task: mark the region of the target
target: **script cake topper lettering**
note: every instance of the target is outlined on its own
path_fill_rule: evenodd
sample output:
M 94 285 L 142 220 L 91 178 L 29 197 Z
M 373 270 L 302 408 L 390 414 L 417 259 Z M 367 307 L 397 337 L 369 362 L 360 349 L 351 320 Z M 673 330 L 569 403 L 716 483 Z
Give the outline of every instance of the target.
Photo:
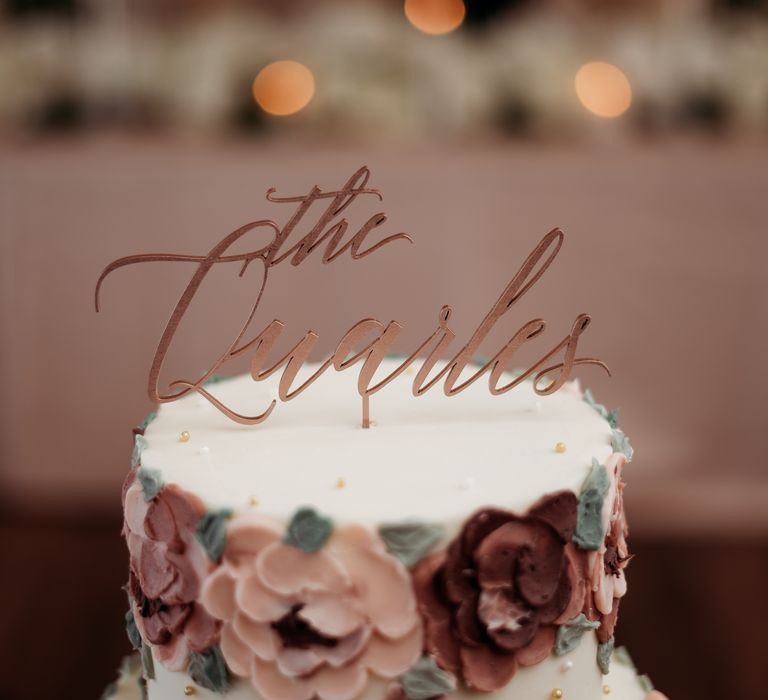
M 369 399 L 418 360 L 421 364 L 412 382 L 412 395 L 421 396 L 442 380 L 445 396 L 455 396 L 488 372 L 490 394 L 503 395 L 532 375 L 534 391 L 541 396 L 556 392 L 569 378 L 575 365 L 596 365 L 611 373 L 601 359 L 575 356 L 579 338 L 590 323 L 590 316 L 583 312 L 574 319 L 569 333 L 532 365 L 501 386 L 503 375 L 518 348 L 544 331 L 546 321 L 534 318 L 519 328 L 494 356 L 461 382 L 461 376 L 498 320 L 538 281 L 557 256 L 565 239 L 562 230 L 554 229 L 545 235 L 529 254 L 465 345 L 437 372 L 429 376 L 457 335 L 449 327 L 451 306 L 441 307 L 436 328 L 387 376 L 372 383 L 380 365 L 393 346 L 403 326 L 393 319 L 386 324 L 370 317 L 357 322 L 343 336 L 334 350 L 302 384 L 293 386 L 297 376 L 319 339 L 312 329 L 282 357 L 268 367 L 267 359 L 285 324 L 275 318 L 251 341 L 243 340 L 258 311 L 271 269 L 286 261 L 297 267 L 318 248 L 323 248 L 322 262 L 329 265 L 347 251 L 357 261 L 396 241 L 414 242 L 407 233 L 396 233 L 368 243 L 367 238 L 388 219 L 384 213 L 375 214 L 353 235 L 346 238 L 350 223 L 340 215 L 362 194 L 382 198 L 379 190 L 368 187 L 371 171 L 361 166 L 339 190 L 324 191 L 315 185 L 306 195 L 277 196 L 273 187 L 267 191 L 266 198 L 271 203 L 296 205 L 293 213 L 282 227 L 267 218 L 249 223 L 228 234 L 205 255 L 154 253 L 132 255 L 115 260 L 102 271 L 95 289 L 95 310 L 100 311 L 100 291 L 105 278 L 119 268 L 147 262 L 173 262 L 195 264 L 195 270 L 174 309 L 159 341 L 149 373 L 148 392 L 151 399 L 159 404 L 175 401 L 195 391 L 228 417 L 241 424 L 255 425 L 265 421 L 276 407 L 276 398 L 258 415 L 242 415 L 222 403 L 203 385 L 229 360 L 251 352 L 250 375 L 254 381 L 263 381 L 283 367 L 277 396 L 285 403 L 297 397 L 330 367 L 339 372 L 361 362 L 356 389 L 362 399 L 362 427 L 370 427 Z M 164 361 L 181 321 L 209 272 L 215 265 L 237 263 L 241 278 L 252 263 L 262 265 L 263 277 L 253 304 L 235 339 L 202 376 L 195 380 L 179 379 L 169 382 L 170 393 L 160 393 L 159 380 Z M 328 204 L 308 233 L 288 248 L 288 240 L 316 202 L 324 201 Z M 272 236 L 268 243 L 250 252 L 232 253 L 233 246 L 250 234 L 267 232 Z

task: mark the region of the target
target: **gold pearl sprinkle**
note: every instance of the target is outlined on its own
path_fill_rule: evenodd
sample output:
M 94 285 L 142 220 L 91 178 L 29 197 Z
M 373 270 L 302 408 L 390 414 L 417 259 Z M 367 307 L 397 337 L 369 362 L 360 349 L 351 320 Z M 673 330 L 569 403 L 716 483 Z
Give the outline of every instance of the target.
M 251 497 L 249 501 L 249 505 L 252 507 L 257 507 L 259 504 L 259 500 L 255 497 Z
M 194 687 L 190 686 L 186 686 L 183 691 L 185 696 L 192 696 L 196 694 L 196 691 Z
M 567 448 L 565 443 L 563 442 L 558 442 L 555 446 L 555 452 L 559 454 L 565 453 Z
M 611 689 L 610 686 L 606 685 L 605 684 L 602 688 L 602 691 L 604 695 L 607 695 L 611 693 Z
M 180 434 L 179 441 L 183 443 L 189 442 L 190 438 L 190 433 L 187 431 L 182 431 Z
M 369 423 L 370 427 L 374 427 L 377 426 L 377 421 L 373 420 L 370 420 Z
M 558 699 L 564 698 L 564 694 L 562 690 L 558 688 L 556 688 L 552 690 L 551 694 L 551 698 Z
M 346 482 L 344 478 L 343 477 L 339 477 L 336 482 L 336 488 L 339 489 L 344 489 L 346 486 Z

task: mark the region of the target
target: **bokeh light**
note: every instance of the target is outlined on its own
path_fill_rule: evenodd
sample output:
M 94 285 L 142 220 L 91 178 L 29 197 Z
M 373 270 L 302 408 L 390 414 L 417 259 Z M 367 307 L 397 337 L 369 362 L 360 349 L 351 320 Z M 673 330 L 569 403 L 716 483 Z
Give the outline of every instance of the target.
M 312 72 L 305 66 L 298 62 L 290 60 L 281 60 L 269 64 L 260 71 L 254 80 L 252 90 L 254 98 L 261 108 L 267 113 L 280 116 L 290 115 L 300 111 L 311 101 L 315 91 L 315 81 Z
M 631 106 L 632 96 L 630 83 L 626 76 L 618 67 L 606 62 L 591 62 L 582 66 L 578 71 L 575 77 L 575 89 L 579 100 L 586 109 L 597 116 L 608 118 L 614 118 L 623 114 Z
M 404 7 L 405 15 L 412 25 L 424 33 L 435 35 L 446 34 L 458 28 L 464 20 L 466 11 L 463 0 L 405 0 Z

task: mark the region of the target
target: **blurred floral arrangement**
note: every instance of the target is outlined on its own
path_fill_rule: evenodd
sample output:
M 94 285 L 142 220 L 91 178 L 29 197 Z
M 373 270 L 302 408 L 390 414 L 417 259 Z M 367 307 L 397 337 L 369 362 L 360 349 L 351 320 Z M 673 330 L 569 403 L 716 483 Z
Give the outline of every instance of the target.
M 39 19 L 24 22 L 0 20 L 0 135 L 100 126 L 205 133 L 283 131 L 391 138 L 452 137 L 503 134 L 537 138 L 589 135 L 601 121 L 574 90 L 574 79 L 581 66 L 596 59 L 619 67 L 631 87 L 631 105 L 612 128 L 612 133 L 656 135 L 690 127 L 725 133 L 768 133 L 768 19 L 717 21 L 705 15 L 656 16 L 591 14 L 584 22 L 554 11 L 508 13 L 479 29 L 454 31 L 443 36 L 427 36 L 405 21 L 400 3 L 314 3 L 288 19 L 235 6 L 219 12 L 188 16 L 177 22 L 154 22 L 128 12 L 122 3 L 109 3 L 77 21 Z M 287 57 L 306 65 L 314 81 L 312 98 L 306 108 L 287 118 L 270 116 L 253 100 L 253 78 L 267 63 Z

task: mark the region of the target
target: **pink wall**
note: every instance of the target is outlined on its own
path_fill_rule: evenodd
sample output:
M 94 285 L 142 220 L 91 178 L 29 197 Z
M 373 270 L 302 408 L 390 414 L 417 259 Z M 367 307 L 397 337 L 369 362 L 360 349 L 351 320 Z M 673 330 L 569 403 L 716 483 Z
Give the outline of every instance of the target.
M 95 507 L 116 507 L 119 483 L 128 465 L 131 427 L 150 409 L 145 390 L 147 370 L 164 322 L 191 269 L 183 266 L 143 266 L 117 272 L 105 285 L 102 315 L 92 312 L 92 288 L 103 265 L 121 255 L 150 251 L 202 253 L 240 223 L 269 216 L 282 224 L 291 207 L 266 203 L 263 192 L 274 184 L 284 194 L 300 194 L 314 184 L 336 188 L 361 164 L 369 165 L 385 202 L 357 202 L 348 212 L 353 224 L 382 209 L 391 217 L 382 230 L 412 232 L 416 245 L 394 244 L 361 261 L 340 260 L 327 267 L 310 258 L 299 268 L 279 266 L 271 277 L 258 327 L 277 316 L 286 322 L 286 345 L 312 327 L 321 334 L 321 349 L 327 352 L 349 325 L 366 316 L 404 321 L 403 351 L 411 349 L 434 325 L 441 304 L 453 305 L 452 326 L 465 340 L 539 237 L 556 225 L 568 233 L 564 249 L 548 273 L 503 321 L 486 355 L 528 319 L 541 316 L 550 323 L 544 339 L 520 359 L 534 359 L 566 333 L 575 314 L 587 310 L 594 318 L 579 350 L 602 357 L 615 372 L 612 380 L 587 367 L 579 374 L 605 404 L 622 406 L 622 423 L 638 450 L 630 477 L 638 527 L 648 530 L 768 529 L 768 516 L 762 506 L 768 493 L 763 444 L 768 386 L 762 367 L 768 350 L 766 244 L 768 165 L 765 149 L 744 145 L 624 147 L 620 150 L 546 150 L 507 146 L 389 152 L 238 144 L 210 147 L 99 140 L 75 144 L 0 150 L 1 310 L 0 482 L 4 495 L 38 505 L 80 503 Z M 202 368 L 240 320 L 251 288 L 229 269 L 218 275 L 219 292 L 208 296 L 173 361 L 177 376 Z

